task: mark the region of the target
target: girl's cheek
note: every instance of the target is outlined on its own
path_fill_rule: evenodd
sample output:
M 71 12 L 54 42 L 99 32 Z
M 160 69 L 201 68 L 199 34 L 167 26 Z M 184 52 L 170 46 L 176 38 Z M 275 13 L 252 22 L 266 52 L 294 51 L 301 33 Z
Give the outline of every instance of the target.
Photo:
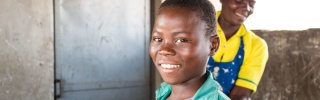
M 151 43 L 149 49 L 150 56 L 154 57 L 156 54 L 159 48 L 159 46 L 155 44 Z

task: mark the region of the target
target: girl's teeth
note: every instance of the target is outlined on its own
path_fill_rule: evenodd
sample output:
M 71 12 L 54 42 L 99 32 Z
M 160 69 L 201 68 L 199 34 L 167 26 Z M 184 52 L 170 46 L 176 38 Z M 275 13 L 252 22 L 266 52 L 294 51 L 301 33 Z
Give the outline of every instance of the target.
M 179 65 L 175 65 L 165 64 L 161 64 L 161 67 L 166 68 L 179 68 L 181 66 Z

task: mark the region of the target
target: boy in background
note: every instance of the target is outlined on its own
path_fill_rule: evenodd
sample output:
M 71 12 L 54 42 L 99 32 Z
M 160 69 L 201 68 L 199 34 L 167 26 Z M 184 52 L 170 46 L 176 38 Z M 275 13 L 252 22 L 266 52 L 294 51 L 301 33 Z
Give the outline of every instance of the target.
M 263 39 L 256 35 L 251 31 L 246 28 L 243 23 L 253 12 L 256 0 L 220 0 L 222 7 L 221 12 L 217 12 L 218 24 L 217 28 L 220 39 L 220 44 L 219 49 L 214 56 L 210 57 L 207 69 L 214 73 L 213 75 L 214 79 L 218 81 L 222 87 L 224 93 L 228 95 L 232 100 L 245 100 L 250 99 L 251 94 L 257 90 L 257 86 L 262 76 L 268 57 L 268 48 L 266 43 Z

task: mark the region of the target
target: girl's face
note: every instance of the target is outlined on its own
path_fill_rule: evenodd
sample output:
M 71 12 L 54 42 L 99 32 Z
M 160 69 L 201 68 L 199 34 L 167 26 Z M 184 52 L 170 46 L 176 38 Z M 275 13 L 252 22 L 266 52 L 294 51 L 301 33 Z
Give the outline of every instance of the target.
M 186 7 L 163 7 L 159 12 L 156 18 L 154 28 L 152 32 L 152 39 L 150 45 L 149 51 L 155 65 L 165 82 L 169 84 L 180 84 L 188 81 L 205 73 L 205 67 L 207 63 L 210 52 L 213 48 L 210 37 L 206 37 L 205 34 L 206 30 L 205 29 L 206 24 L 200 18 L 198 12 L 192 11 Z M 217 45 L 217 43 L 213 45 Z

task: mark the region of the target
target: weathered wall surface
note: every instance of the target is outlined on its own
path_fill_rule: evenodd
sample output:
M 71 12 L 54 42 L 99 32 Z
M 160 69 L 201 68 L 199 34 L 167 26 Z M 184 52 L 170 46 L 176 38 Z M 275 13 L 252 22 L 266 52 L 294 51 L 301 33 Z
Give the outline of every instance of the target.
M 53 28 L 53 5 L 52 0 L 0 0 L 0 69 L 0 100 L 53 100 L 53 71 Z
M 253 94 L 252 99 L 255 100 L 320 100 L 320 29 L 309 29 L 311 30 L 299 31 L 253 31 L 258 35 L 265 39 L 268 44 L 269 50 L 269 59 L 262 79 L 259 85 L 257 93 Z

